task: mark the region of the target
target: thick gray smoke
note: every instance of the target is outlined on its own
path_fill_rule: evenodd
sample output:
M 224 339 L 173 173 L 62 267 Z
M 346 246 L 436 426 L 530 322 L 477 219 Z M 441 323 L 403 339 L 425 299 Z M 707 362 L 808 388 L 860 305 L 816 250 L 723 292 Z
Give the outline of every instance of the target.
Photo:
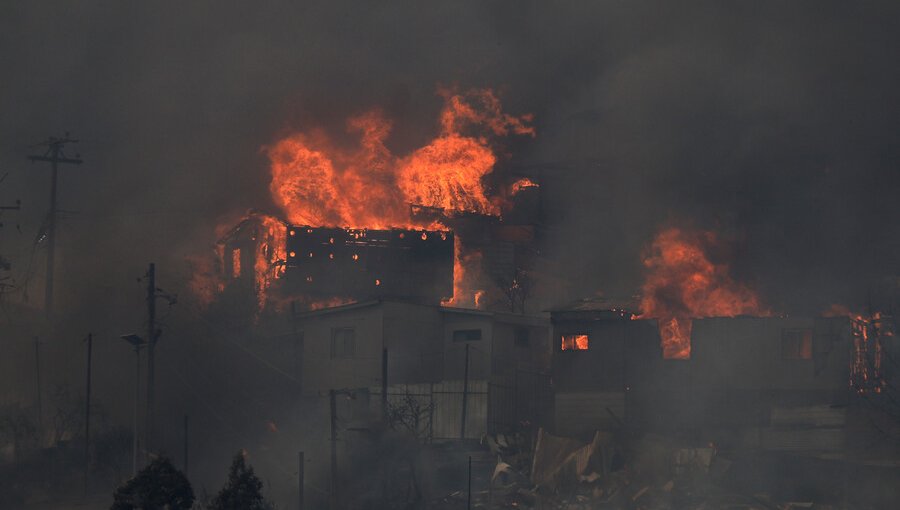
M 396 120 L 392 142 L 398 150 L 420 143 L 435 127 L 440 100 L 434 93 L 437 83 L 498 88 L 509 112 L 535 112 L 539 137 L 511 145 L 512 164 L 541 165 L 548 216 L 548 258 L 578 284 L 569 293 L 631 293 L 639 282 L 639 253 L 661 223 L 670 222 L 720 230 L 740 241 L 736 267 L 780 308 L 804 308 L 812 296 L 828 301 L 859 300 L 877 278 L 897 273 L 897 143 L 897 102 L 892 100 L 900 78 L 891 62 L 897 42 L 897 6 L 890 2 L 851 6 L 837 2 L 757 5 L 745 8 L 715 4 L 548 4 L 540 2 L 392 3 L 329 2 L 259 6 L 244 3 L 126 4 L 107 2 L 22 2 L 8 6 L 2 19 L 0 165 L 9 176 L 0 189 L 3 199 L 23 198 L 23 212 L 6 215 L 2 249 L 20 271 L 27 267 L 33 239 L 46 209 L 48 169 L 23 160 L 31 144 L 68 129 L 83 140 L 79 147 L 87 164 L 62 171 L 61 207 L 67 211 L 61 229 L 61 299 L 77 304 L 87 292 L 115 298 L 119 282 L 137 275 L 148 259 L 172 266 L 210 241 L 209 231 L 221 215 L 268 205 L 266 162 L 258 149 L 289 129 L 319 125 L 340 133 L 346 116 L 378 104 Z
M 561 283 L 540 305 L 601 292 L 627 297 L 641 286 L 640 252 L 662 226 L 676 225 L 715 230 L 735 243 L 729 257 L 738 279 L 760 290 L 762 301 L 778 312 L 818 312 L 834 302 L 862 308 L 879 282 L 900 274 L 900 216 L 896 202 L 900 181 L 900 101 L 900 70 L 895 63 L 900 37 L 898 2 L 755 2 L 742 5 L 718 2 L 361 2 L 123 2 L 86 0 L 75 2 L 5 2 L 0 20 L 0 171 L 0 206 L 21 198 L 21 212 L 3 212 L 0 247 L 21 290 L 12 297 L 39 306 L 43 298 L 43 245 L 34 246 L 47 210 L 49 167 L 27 162 L 26 156 L 44 150 L 30 145 L 71 130 L 85 165 L 61 168 L 57 290 L 60 313 L 75 318 L 70 359 L 81 359 L 80 337 L 90 329 L 105 339 L 97 355 L 108 384 L 97 383 L 123 402 L 119 414 L 128 417 L 129 353 L 115 338 L 143 327 L 143 284 L 135 282 L 151 260 L 157 263 L 161 288 L 182 293 L 189 273 L 184 257 L 209 249 L 219 220 L 251 208 L 270 209 L 267 160 L 259 149 L 289 131 L 319 126 L 339 137 L 347 117 L 378 105 L 395 121 L 390 148 L 400 154 L 434 136 L 441 100 L 434 92 L 439 85 L 495 88 L 510 114 L 534 113 L 538 137 L 508 141 L 506 167 L 538 176 L 544 195 L 542 270 Z M 192 335 L 167 328 L 168 346 Z M 196 401 L 211 400 L 217 386 L 197 389 Z M 29 338 L 16 351 L 30 356 Z

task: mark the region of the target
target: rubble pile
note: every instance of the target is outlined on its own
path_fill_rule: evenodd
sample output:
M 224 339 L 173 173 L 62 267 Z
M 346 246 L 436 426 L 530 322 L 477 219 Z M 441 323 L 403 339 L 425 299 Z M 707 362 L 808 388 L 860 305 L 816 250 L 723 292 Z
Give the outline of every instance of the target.
M 455 492 L 430 503 L 428 508 L 447 509 L 473 508 L 490 509 L 586 510 L 610 509 L 645 510 L 689 509 L 704 510 L 725 509 L 766 510 L 814 509 L 821 510 L 838 508 L 809 501 L 777 501 L 766 494 L 742 494 L 728 488 L 723 482 L 733 462 L 718 453 L 714 445 L 688 446 L 654 435 L 622 441 L 609 432 L 597 431 L 590 442 L 552 435 L 541 429 L 530 447 L 520 436 L 497 435 L 485 438 L 484 443 L 496 460 L 488 481 L 474 480 L 471 495 L 464 491 Z

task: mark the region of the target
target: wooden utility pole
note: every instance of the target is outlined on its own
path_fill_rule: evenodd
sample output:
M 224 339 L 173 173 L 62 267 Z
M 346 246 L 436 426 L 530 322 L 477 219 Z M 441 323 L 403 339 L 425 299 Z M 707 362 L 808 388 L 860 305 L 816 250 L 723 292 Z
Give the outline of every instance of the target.
M 51 163 L 51 178 L 50 201 L 46 232 L 48 243 L 45 291 L 45 312 L 49 318 L 53 314 L 54 267 L 56 230 L 58 163 L 80 165 L 82 161 L 77 154 L 75 158 L 67 158 L 63 152 L 66 143 L 78 143 L 78 140 L 72 139 L 67 135 L 63 138 L 51 137 L 40 145 L 48 147 L 44 155 L 33 155 L 28 157 L 32 162 L 39 161 Z
M 336 397 L 336 390 L 329 390 L 330 406 L 330 415 L 331 449 L 330 453 L 331 459 L 331 475 L 330 498 L 330 506 L 331 510 L 338 510 L 338 504 L 337 487 L 338 479 L 337 456 L 337 450 L 336 446 L 337 440 L 337 420 Z
M 462 405 L 461 416 L 460 439 L 465 439 L 466 424 L 467 418 L 468 388 L 469 366 L 469 349 L 470 345 L 466 342 L 465 349 L 464 378 L 463 382 Z
M 156 300 L 155 263 L 150 263 L 146 274 L 147 284 L 147 294 L 146 299 L 147 303 L 148 323 L 146 340 L 147 344 L 147 361 L 148 365 L 147 384 L 146 420 L 145 431 L 145 450 L 149 456 L 154 447 L 154 403 L 155 365 L 155 347 L 158 335 L 155 322 Z
M 92 335 L 90 332 L 86 338 L 87 346 L 87 359 L 86 382 L 85 415 L 85 470 L 84 476 L 85 488 L 85 494 L 88 490 L 88 483 L 90 463 L 90 426 L 91 404 L 91 382 L 92 360 Z

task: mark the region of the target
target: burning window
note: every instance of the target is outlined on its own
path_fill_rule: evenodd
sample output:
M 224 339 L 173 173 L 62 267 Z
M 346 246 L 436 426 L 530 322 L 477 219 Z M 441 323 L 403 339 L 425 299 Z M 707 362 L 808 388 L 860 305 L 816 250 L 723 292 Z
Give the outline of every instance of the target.
M 452 338 L 454 342 L 459 342 L 478 341 L 482 339 L 482 333 L 481 329 L 465 329 L 463 330 L 454 330 Z
M 782 359 L 803 359 L 805 360 L 812 359 L 812 345 L 813 333 L 811 329 L 786 329 L 782 331 Z
M 355 329 L 351 327 L 332 328 L 331 347 L 331 359 L 346 359 L 355 357 Z
M 561 338 L 561 350 L 565 351 L 568 350 L 589 350 L 589 334 L 572 334 L 570 335 L 563 335 Z
M 232 277 L 236 279 L 241 276 L 241 252 L 240 248 L 236 248 L 232 250 Z

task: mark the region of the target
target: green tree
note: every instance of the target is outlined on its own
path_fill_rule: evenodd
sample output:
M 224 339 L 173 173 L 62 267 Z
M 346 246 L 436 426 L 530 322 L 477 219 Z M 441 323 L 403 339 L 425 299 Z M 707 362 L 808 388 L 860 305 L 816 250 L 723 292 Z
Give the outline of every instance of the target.
M 186 510 L 192 507 L 195 497 L 191 486 L 184 474 L 177 470 L 166 457 L 158 457 L 134 477 L 118 488 L 114 494 L 114 502 L 110 510 Z
M 266 502 L 262 495 L 262 481 L 255 475 L 252 467 L 246 464 L 243 452 L 238 452 L 235 456 L 229 470 L 229 475 L 226 484 L 213 500 L 210 506 L 211 510 L 267 510 L 273 507 Z

